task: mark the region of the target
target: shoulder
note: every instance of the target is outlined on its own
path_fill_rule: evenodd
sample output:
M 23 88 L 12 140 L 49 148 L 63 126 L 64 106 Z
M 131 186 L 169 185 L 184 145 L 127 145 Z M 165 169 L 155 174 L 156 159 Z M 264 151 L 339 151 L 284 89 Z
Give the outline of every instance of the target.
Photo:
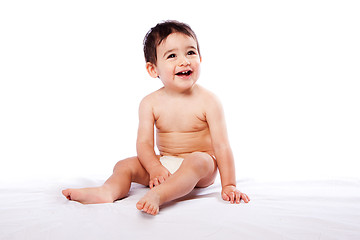
M 205 105 L 207 109 L 216 108 L 221 108 L 221 102 L 219 98 L 218 98 L 216 94 L 205 88 L 201 86 L 199 86 L 199 95 L 202 99 L 205 104 Z
M 216 124 L 224 117 L 224 113 L 222 105 L 220 100 L 216 94 L 211 91 L 208 90 L 203 87 L 199 87 L 199 95 L 201 98 L 205 118 L 209 122 L 207 123 Z
M 163 89 L 159 89 L 159 90 L 153 92 L 147 95 L 141 100 L 140 104 L 140 108 L 145 107 L 147 107 L 155 105 L 159 98 L 161 94 L 162 90 Z

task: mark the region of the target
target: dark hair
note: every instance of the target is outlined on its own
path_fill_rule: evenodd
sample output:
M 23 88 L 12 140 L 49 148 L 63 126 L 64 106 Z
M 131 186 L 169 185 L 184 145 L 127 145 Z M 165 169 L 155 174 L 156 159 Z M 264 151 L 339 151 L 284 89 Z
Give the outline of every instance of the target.
M 196 42 L 198 51 L 200 56 L 200 51 L 198 41 L 196 36 L 192 29 L 187 24 L 172 20 L 168 20 L 158 24 L 154 27 L 150 29 L 146 35 L 143 42 L 144 48 L 144 54 L 146 62 L 150 62 L 156 65 L 157 57 L 156 47 L 161 44 L 162 41 L 167 38 L 170 34 L 175 33 L 182 33 L 188 36 L 193 38 Z

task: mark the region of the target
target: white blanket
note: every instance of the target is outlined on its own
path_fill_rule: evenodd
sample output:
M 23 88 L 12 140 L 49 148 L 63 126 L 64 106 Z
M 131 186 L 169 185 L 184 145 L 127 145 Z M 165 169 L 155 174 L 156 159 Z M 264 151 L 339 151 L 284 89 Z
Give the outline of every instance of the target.
M 150 216 L 137 210 L 135 205 L 138 200 L 148 189 L 136 184 L 133 185 L 128 197 L 122 200 L 111 204 L 83 205 L 77 202 L 69 201 L 61 195 L 61 189 L 68 187 L 98 186 L 102 181 L 92 181 L 84 179 L 73 179 L 42 182 L 29 182 L 25 184 L 1 184 L 0 189 L 0 240 L 22 239 L 62 239 L 98 239 L 102 240 L 111 239 L 255 239 L 267 240 L 274 239 L 360 239 L 360 180 L 343 180 L 288 182 L 270 182 L 264 183 L 253 181 L 238 181 L 238 187 L 249 195 L 252 201 L 248 204 L 232 205 L 223 201 L 220 196 L 221 187 L 218 181 L 211 187 L 204 189 L 196 189 L 190 195 L 161 207 L 160 212 L 157 216 Z

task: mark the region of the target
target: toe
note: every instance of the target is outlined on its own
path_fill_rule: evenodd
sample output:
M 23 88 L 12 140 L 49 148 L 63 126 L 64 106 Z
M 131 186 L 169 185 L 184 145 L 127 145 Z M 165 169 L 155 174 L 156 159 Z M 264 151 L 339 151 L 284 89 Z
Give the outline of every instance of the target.
M 149 214 L 154 215 L 156 215 L 158 213 L 159 209 L 155 207 L 154 207 L 152 212 Z
M 144 202 L 140 200 L 136 205 L 136 206 L 138 210 L 142 210 L 144 208 L 145 202 Z
M 153 206 L 149 206 L 146 212 L 149 214 L 153 214 L 152 213 L 154 209 L 154 207 Z
M 70 191 L 69 189 L 65 189 L 67 190 L 63 190 L 62 193 L 68 200 L 71 200 Z
M 150 204 L 146 202 L 144 205 L 143 210 L 144 212 L 148 212 L 150 205 Z

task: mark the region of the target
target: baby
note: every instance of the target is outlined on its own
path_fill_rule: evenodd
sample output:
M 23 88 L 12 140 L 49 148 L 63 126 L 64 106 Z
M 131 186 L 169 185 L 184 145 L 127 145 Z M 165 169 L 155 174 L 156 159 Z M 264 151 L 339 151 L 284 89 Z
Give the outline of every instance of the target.
M 221 179 L 223 200 L 239 204 L 241 199 L 247 204 L 250 200 L 248 196 L 236 189 L 236 182 L 234 161 L 228 138 L 224 115 L 220 102 L 213 93 L 196 84 L 200 74 L 200 64 L 202 60 L 196 35 L 188 25 L 175 21 L 167 21 L 157 25 L 148 32 L 144 40 L 144 51 L 147 71 L 151 77 L 160 79 L 164 86 L 158 90 L 148 95 L 141 101 L 139 109 L 139 123 L 137 139 L 137 156 L 120 161 L 115 166 L 112 175 L 101 187 L 63 190 L 63 194 L 67 199 L 77 201 L 84 204 L 101 203 L 110 203 L 123 198 L 128 194 L 132 181 L 150 187 L 150 189 L 136 204 L 137 209 L 153 215 L 157 214 L 161 205 L 172 200 L 179 198 L 189 193 L 196 187 L 204 188 L 214 183 L 218 167 Z M 156 155 L 154 148 L 154 124 L 156 128 L 156 142 L 160 155 Z

